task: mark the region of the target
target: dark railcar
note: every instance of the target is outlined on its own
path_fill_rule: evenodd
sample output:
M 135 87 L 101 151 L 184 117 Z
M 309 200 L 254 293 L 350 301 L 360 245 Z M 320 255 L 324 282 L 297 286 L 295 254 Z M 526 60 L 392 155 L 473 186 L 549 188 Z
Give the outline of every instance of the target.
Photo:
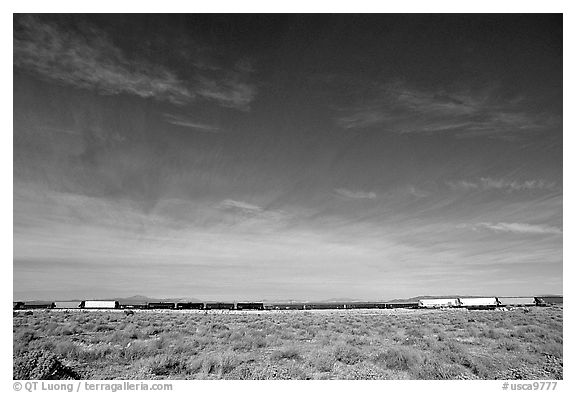
M 329 302 L 325 303 L 309 303 L 305 304 L 305 309 L 310 310 L 332 309 L 345 309 L 347 305 L 340 303 L 334 303 Z
M 306 304 L 302 303 L 277 303 L 273 304 L 267 304 L 264 309 L 273 310 L 302 310 L 306 309 Z
M 239 310 L 264 310 L 264 304 L 259 302 L 238 302 L 236 305 L 236 309 Z
M 22 309 L 51 309 L 55 308 L 55 303 L 53 302 L 25 302 L 22 307 Z
M 122 309 L 146 309 L 148 308 L 148 304 L 144 302 L 132 302 L 124 303 L 126 302 L 121 302 L 119 306 Z
M 536 297 L 536 304 L 539 306 L 563 305 L 563 297 L 561 296 L 538 296 L 540 297 Z
M 26 304 L 23 302 L 13 302 L 13 310 L 19 310 L 24 308 L 24 304 Z
M 413 309 L 418 308 L 419 304 L 420 303 L 414 302 L 405 302 L 403 303 L 387 303 L 388 308 L 406 308 Z
M 147 304 L 147 308 L 150 309 L 174 309 L 176 305 L 172 302 L 150 302 Z
M 359 303 L 352 303 L 346 304 L 347 308 L 354 309 L 383 309 L 390 308 L 387 303 L 367 302 L 362 303 L 358 302 Z
M 208 310 L 235 310 L 234 303 L 217 302 L 219 303 L 206 303 L 205 305 L 205 309 Z
M 59 309 L 76 309 L 80 307 L 80 301 L 56 301 L 55 304 L 56 308 Z
M 176 309 L 184 309 L 199 310 L 203 310 L 204 308 L 204 303 L 198 302 L 184 302 L 180 303 L 180 302 L 176 304 Z

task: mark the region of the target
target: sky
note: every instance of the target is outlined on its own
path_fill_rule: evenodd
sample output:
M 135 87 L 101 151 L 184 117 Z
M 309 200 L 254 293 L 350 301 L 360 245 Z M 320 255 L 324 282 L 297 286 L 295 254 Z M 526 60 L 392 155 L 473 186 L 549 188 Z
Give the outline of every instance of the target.
M 501 296 L 562 294 L 562 15 L 460 15 L 374 14 L 306 15 L 21 15 L 14 15 L 13 96 L 13 266 L 15 300 L 125 297 L 134 295 L 198 298 L 204 300 L 321 300 L 335 298 L 374 300 L 445 294 Z

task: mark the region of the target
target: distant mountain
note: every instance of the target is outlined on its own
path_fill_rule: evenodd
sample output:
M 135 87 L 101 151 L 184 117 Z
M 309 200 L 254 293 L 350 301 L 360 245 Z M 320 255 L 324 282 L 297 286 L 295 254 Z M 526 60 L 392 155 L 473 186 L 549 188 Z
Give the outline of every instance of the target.
M 146 296 L 140 295 L 135 295 L 125 298 L 122 299 L 126 300 L 140 301 L 145 301 L 150 300 L 150 298 Z
M 303 303 L 307 301 L 305 301 L 294 299 L 274 299 L 276 300 L 263 299 L 262 302 L 267 303 Z
M 67 300 L 56 300 L 59 301 L 71 301 L 94 300 L 115 300 L 121 303 L 137 303 L 160 302 L 201 302 L 203 301 L 192 297 L 170 298 L 154 298 L 142 295 L 135 295 L 133 296 L 125 297 L 121 298 L 117 297 L 109 297 L 87 298 Z M 47 302 L 40 300 L 34 300 L 37 302 Z
M 172 298 L 154 298 L 141 295 L 136 295 L 131 297 L 121 298 L 114 298 L 120 303 L 137 303 L 160 302 L 175 302 L 173 303 L 182 302 L 203 302 L 199 299 L 190 297 Z
M 471 297 L 475 297 L 473 296 L 451 295 L 447 295 L 431 296 L 427 295 L 425 296 L 418 296 L 409 298 L 401 299 L 395 299 L 386 301 L 386 302 L 393 303 L 415 303 L 422 299 L 429 299 L 446 298 L 450 298 Z M 480 296 L 475 296 L 478 297 L 482 297 Z
M 334 303 L 339 302 L 337 303 L 357 302 L 361 301 L 360 299 L 346 298 L 332 298 L 324 300 L 323 300 L 318 303 Z
M 491 297 L 495 295 L 476 296 L 464 295 L 445 295 L 431 296 L 427 295 L 425 296 L 418 296 L 409 298 L 388 300 L 387 302 L 392 303 L 412 303 L 417 302 L 422 299 L 445 298 L 472 298 L 487 297 Z M 530 295 L 526 296 L 516 296 L 519 297 L 534 297 L 532 296 L 541 297 L 562 297 L 562 295 Z

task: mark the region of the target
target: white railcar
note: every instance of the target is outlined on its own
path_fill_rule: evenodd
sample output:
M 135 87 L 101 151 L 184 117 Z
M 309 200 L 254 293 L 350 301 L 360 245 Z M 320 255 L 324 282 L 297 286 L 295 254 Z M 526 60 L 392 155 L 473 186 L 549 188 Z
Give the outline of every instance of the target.
M 498 306 L 498 301 L 496 297 L 481 297 L 477 298 L 459 298 L 460 306 L 468 308 L 493 308 Z
M 534 297 L 499 297 L 497 298 L 500 306 L 531 306 L 536 305 L 536 301 Z
M 110 300 L 88 300 L 81 302 L 80 308 L 90 309 L 111 309 L 118 308 L 119 306 L 118 301 Z
M 459 300 L 456 298 L 434 298 L 430 299 L 421 299 L 419 302 L 419 307 L 426 308 L 436 308 L 455 307 L 459 307 Z

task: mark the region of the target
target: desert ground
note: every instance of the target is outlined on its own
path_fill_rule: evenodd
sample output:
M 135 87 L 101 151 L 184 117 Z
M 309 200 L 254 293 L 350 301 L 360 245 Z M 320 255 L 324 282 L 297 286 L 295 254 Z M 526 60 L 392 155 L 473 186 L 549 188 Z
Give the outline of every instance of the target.
M 134 315 L 127 315 L 122 311 L 40 310 L 15 312 L 13 318 L 14 379 L 548 379 L 563 379 L 563 307 L 533 307 L 507 310 L 468 311 L 461 309 L 435 310 L 348 310 L 228 312 L 178 311 L 136 311 Z

